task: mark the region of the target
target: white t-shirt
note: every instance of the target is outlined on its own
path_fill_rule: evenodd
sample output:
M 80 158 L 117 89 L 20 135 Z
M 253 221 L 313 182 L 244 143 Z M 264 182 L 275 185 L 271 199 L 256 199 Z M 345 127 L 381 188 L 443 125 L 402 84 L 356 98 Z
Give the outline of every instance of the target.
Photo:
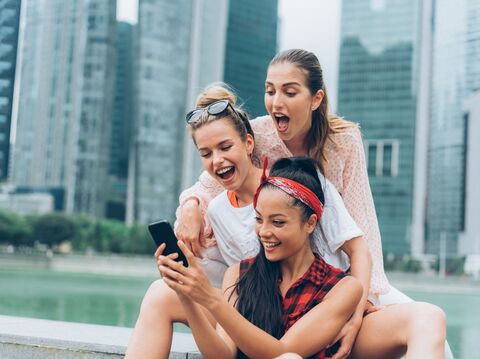
M 255 212 L 252 204 L 239 208 L 233 207 L 228 198 L 226 190 L 212 200 L 208 207 L 208 217 L 217 241 L 218 250 L 226 265 L 230 266 L 244 259 L 255 256 L 261 248 L 255 230 Z M 320 223 L 321 230 L 313 237 L 315 248 L 327 263 L 344 270 L 348 269 L 350 265 L 348 257 L 340 248 L 347 240 L 364 235 L 347 211 L 340 195 L 334 186 L 319 173 L 325 197 L 324 211 Z

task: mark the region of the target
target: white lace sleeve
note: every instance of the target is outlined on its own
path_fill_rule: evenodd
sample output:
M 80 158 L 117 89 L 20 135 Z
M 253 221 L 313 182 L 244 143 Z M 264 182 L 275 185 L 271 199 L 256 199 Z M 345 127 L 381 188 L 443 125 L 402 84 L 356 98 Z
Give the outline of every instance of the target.
M 340 195 L 334 186 L 320 174 L 319 177 L 323 183 L 325 199 L 324 210 L 320 223 L 324 239 L 331 253 L 335 253 L 347 240 L 364 235 L 348 212 Z

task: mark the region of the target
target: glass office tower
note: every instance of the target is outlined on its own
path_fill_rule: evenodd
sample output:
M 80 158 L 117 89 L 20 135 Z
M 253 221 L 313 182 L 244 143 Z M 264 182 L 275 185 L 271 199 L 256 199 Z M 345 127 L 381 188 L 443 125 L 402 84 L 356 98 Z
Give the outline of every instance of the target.
M 399 255 L 410 253 L 415 169 L 417 94 L 419 83 L 419 48 L 420 44 L 419 29 L 421 25 L 421 4 L 413 0 L 402 1 L 386 0 L 344 0 L 342 10 L 340 62 L 339 70 L 338 113 L 347 119 L 359 123 L 364 136 L 364 143 L 369 177 L 380 227 L 384 252 Z
M 62 188 L 65 193 L 64 208 L 70 212 L 83 212 L 102 217 L 105 212 L 105 190 L 108 168 L 110 128 L 114 73 L 114 64 L 116 7 L 115 0 L 70 1 L 56 0 L 25 1 L 21 15 L 24 25 L 19 34 L 18 63 L 22 70 L 16 81 L 18 96 L 15 101 L 16 115 L 13 119 L 12 136 L 13 151 L 11 180 L 13 184 L 25 188 Z
M 235 88 L 239 97 L 245 102 L 245 107 L 251 116 L 255 117 L 266 114 L 264 103 L 264 87 L 266 71 L 269 62 L 277 51 L 277 29 L 278 17 L 277 12 L 278 0 L 267 0 L 263 1 L 249 0 L 236 1 L 232 0 L 229 3 L 227 33 L 225 55 L 224 80 Z
M 471 94 L 480 88 L 480 0 L 464 0 L 453 2 L 442 0 L 436 0 L 435 6 L 433 56 L 431 114 L 431 132 L 429 152 L 429 167 L 426 250 L 430 253 L 438 254 L 440 250 L 445 250 L 448 256 L 457 256 L 459 249 L 459 232 L 465 231 L 465 213 L 466 165 L 467 139 L 469 130 L 463 108 L 464 102 Z
M 0 3 L 0 183 L 8 177 L 8 173 L 10 146 L 10 130 L 12 110 L 16 64 L 18 35 L 20 18 L 21 0 L 2 0 Z

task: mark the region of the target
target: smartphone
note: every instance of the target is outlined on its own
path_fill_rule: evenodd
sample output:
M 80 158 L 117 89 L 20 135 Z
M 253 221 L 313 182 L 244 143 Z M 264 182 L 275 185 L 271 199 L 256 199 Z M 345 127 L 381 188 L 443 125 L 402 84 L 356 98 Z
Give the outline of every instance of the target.
M 148 229 L 157 247 L 164 243 L 166 244 L 165 251 L 164 249 L 163 255 L 168 255 L 174 253 L 178 253 L 178 256 L 175 260 L 180 262 L 181 261 L 185 267 L 188 267 L 188 263 L 183 253 L 178 246 L 177 241 L 178 241 L 175 235 L 172 227 L 170 223 L 165 220 L 161 220 L 148 225 Z

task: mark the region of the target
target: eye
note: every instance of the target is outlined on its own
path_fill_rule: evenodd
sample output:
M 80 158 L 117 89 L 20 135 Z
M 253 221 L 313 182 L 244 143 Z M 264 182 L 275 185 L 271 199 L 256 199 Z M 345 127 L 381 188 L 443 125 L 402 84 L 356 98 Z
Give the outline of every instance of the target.
M 277 227 L 281 227 L 287 222 L 279 220 L 275 220 L 271 222 L 273 223 L 273 225 Z
M 255 220 L 257 224 L 261 224 L 262 222 L 262 218 L 257 216 L 255 216 Z
M 224 146 L 220 149 L 223 151 L 227 151 L 232 148 L 232 145 L 226 145 L 228 146 Z
M 288 97 L 292 97 L 296 96 L 296 92 L 286 92 L 286 96 Z
M 265 93 L 271 96 L 272 95 L 274 94 L 274 90 L 269 88 L 266 88 Z
M 211 156 L 211 152 L 202 152 L 204 153 L 200 153 L 200 156 L 203 158 L 207 158 Z

